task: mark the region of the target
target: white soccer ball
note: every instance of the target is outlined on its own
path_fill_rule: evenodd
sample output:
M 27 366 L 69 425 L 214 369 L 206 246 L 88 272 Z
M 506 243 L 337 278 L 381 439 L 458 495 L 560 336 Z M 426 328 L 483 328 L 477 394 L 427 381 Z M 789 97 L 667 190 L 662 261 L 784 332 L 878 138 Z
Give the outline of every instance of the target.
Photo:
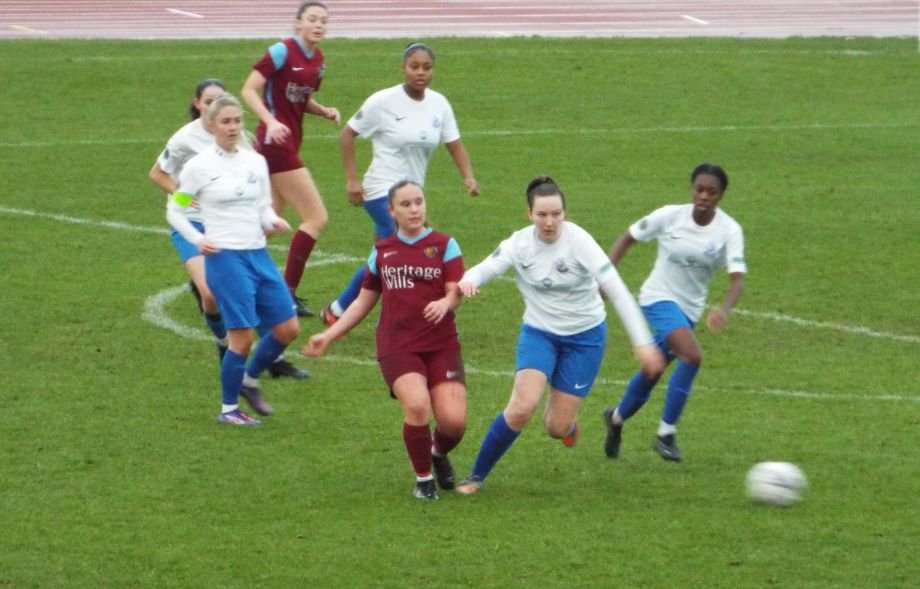
M 757 502 L 769 505 L 787 507 L 801 500 L 801 494 L 807 484 L 807 480 L 801 469 L 794 464 L 786 462 L 761 462 L 752 467 L 748 473 L 746 479 L 747 494 L 752 499 Z

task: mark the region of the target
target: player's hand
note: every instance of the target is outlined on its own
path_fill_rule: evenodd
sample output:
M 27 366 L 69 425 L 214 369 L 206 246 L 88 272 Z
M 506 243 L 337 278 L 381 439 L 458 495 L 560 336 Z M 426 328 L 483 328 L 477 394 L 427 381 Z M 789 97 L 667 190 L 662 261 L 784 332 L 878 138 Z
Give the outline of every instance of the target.
M 647 344 L 638 346 L 634 350 L 634 354 L 640 363 L 642 371 L 646 379 L 657 381 L 665 369 L 667 365 L 666 359 L 660 349 L 655 344 Z
M 365 192 L 359 181 L 355 180 L 348 180 L 346 187 L 347 198 L 350 204 L 357 206 L 362 206 L 365 198 Z
M 266 125 L 266 138 L 270 144 L 277 144 L 279 145 L 283 143 L 291 133 L 290 129 L 287 126 L 275 119 Z
M 327 119 L 333 121 L 336 125 L 340 124 L 341 118 L 340 112 L 337 108 L 333 107 L 325 107 L 325 111 L 324 111 L 322 116 Z
M 433 323 L 439 323 L 446 315 L 449 310 L 449 304 L 445 297 L 427 304 L 423 312 L 423 315 L 428 322 Z
M 279 218 L 279 219 L 273 222 L 272 225 L 273 232 L 290 232 L 292 229 L 289 223 L 283 218 Z
M 709 313 L 707 320 L 707 326 L 710 331 L 717 332 L 721 331 L 727 323 L 728 317 L 721 308 L 715 308 Z
M 463 181 L 470 197 L 475 197 L 480 195 L 480 186 L 478 182 L 475 178 L 468 178 Z
M 321 357 L 332 342 L 325 334 L 325 331 L 310 337 L 307 344 L 303 348 L 301 352 L 304 356 L 311 357 Z
M 219 252 L 220 249 L 206 238 L 197 244 L 198 251 L 204 256 L 207 256 Z
M 479 290 L 472 282 L 461 280 L 457 285 L 460 291 L 464 297 L 471 297 L 476 296 L 479 292 Z

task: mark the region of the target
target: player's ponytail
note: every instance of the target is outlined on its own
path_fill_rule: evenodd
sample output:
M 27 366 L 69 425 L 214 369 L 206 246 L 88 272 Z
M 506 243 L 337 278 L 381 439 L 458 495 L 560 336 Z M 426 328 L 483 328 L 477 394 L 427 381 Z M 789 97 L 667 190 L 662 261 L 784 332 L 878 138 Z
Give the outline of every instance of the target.
M 566 210 L 565 196 L 562 190 L 554 180 L 548 176 L 537 176 L 530 181 L 526 189 L 526 196 L 528 208 L 532 210 L 535 198 L 539 196 L 551 196 L 558 195 L 561 199 L 563 210 Z

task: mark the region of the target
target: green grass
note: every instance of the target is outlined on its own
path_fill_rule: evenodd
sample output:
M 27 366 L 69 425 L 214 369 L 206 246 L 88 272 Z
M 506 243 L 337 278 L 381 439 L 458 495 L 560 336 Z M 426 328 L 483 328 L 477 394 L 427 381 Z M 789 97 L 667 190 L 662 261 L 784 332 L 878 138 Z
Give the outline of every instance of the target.
M 191 91 L 199 79 L 217 75 L 237 90 L 267 42 L 3 42 L 0 144 L 0 266 L 3 270 L 0 411 L 0 587 L 863 587 L 910 587 L 919 575 L 916 441 L 920 427 L 917 242 L 920 133 L 917 43 L 908 39 L 678 40 L 439 39 L 435 88 L 450 96 L 484 193 L 471 201 L 444 150 L 432 162 L 427 189 L 432 223 L 456 237 L 470 266 L 526 221 L 522 188 L 534 174 L 550 173 L 567 189 L 570 216 L 607 247 L 634 219 L 663 204 L 689 200 L 687 174 L 702 160 L 723 163 L 732 180 L 723 207 L 744 225 L 750 272 L 740 310 L 722 335 L 699 330 L 706 361 L 681 427 L 684 464 L 665 464 L 649 448 L 660 408 L 662 391 L 629 424 L 620 461 L 605 459 L 600 411 L 619 396 L 635 366 L 616 318 L 600 383 L 583 406 L 584 435 L 576 450 L 566 450 L 532 423 L 495 471 L 482 495 L 466 499 L 447 492 L 431 506 L 411 499 L 412 473 L 401 441 L 401 410 L 388 397 L 373 358 L 373 322 L 361 326 L 322 360 L 293 359 L 314 373 L 307 383 L 269 381 L 264 389 L 278 412 L 261 428 L 246 432 L 214 425 L 219 393 L 214 352 L 188 295 L 166 298 L 165 313 L 194 335 L 186 338 L 143 319 L 145 303 L 186 281 L 165 233 L 163 197 L 145 176 L 167 137 L 183 123 Z M 522 305 L 511 281 L 497 281 L 459 311 L 470 389 L 468 436 L 453 456 L 459 473 L 469 468 L 484 432 L 507 399 Z M 365 256 L 371 227 L 363 212 L 347 204 L 333 125 L 311 118 L 303 153 L 329 206 L 331 220 L 302 292 L 318 308 L 338 292 L 354 268 L 348 263 L 317 264 L 332 255 Z M 350 116 L 370 92 L 399 82 L 400 41 L 328 41 L 328 74 L 318 99 Z M 742 494 L 745 471 L 767 458 L 798 462 L 811 480 L 804 502 L 786 511 L 752 505 Z M 635 291 L 651 267 L 654 246 L 632 251 L 621 272 Z M 320 324 L 306 319 L 298 347 Z M 286 237 L 271 240 L 281 263 Z M 712 287 L 717 301 L 727 285 L 722 276 Z M 368 145 L 360 144 L 360 167 L 367 166 Z

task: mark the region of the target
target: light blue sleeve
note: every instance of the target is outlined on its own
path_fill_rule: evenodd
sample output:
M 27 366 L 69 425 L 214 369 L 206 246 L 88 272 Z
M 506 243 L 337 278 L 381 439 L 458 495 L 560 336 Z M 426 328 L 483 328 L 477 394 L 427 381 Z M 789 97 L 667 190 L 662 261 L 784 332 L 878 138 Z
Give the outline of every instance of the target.
M 367 265 L 370 271 L 374 276 L 378 275 L 378 270 L 376 264 L 377 254 L 377 250 L 375 246 L 371 251 L 367 261 Z
M 268 51 L 271 56 L 275 69 L 276 70 L 280 70 L 286 62 L 288 52 L 287 47 L 283 42 L 278 42 L 271 46 Z
M 445 262 L 449 261 L 462 255 L 458 244 L 455 239 L 451 237 L 448 242 L 446 249 L 444 253 L 443 260 Z

